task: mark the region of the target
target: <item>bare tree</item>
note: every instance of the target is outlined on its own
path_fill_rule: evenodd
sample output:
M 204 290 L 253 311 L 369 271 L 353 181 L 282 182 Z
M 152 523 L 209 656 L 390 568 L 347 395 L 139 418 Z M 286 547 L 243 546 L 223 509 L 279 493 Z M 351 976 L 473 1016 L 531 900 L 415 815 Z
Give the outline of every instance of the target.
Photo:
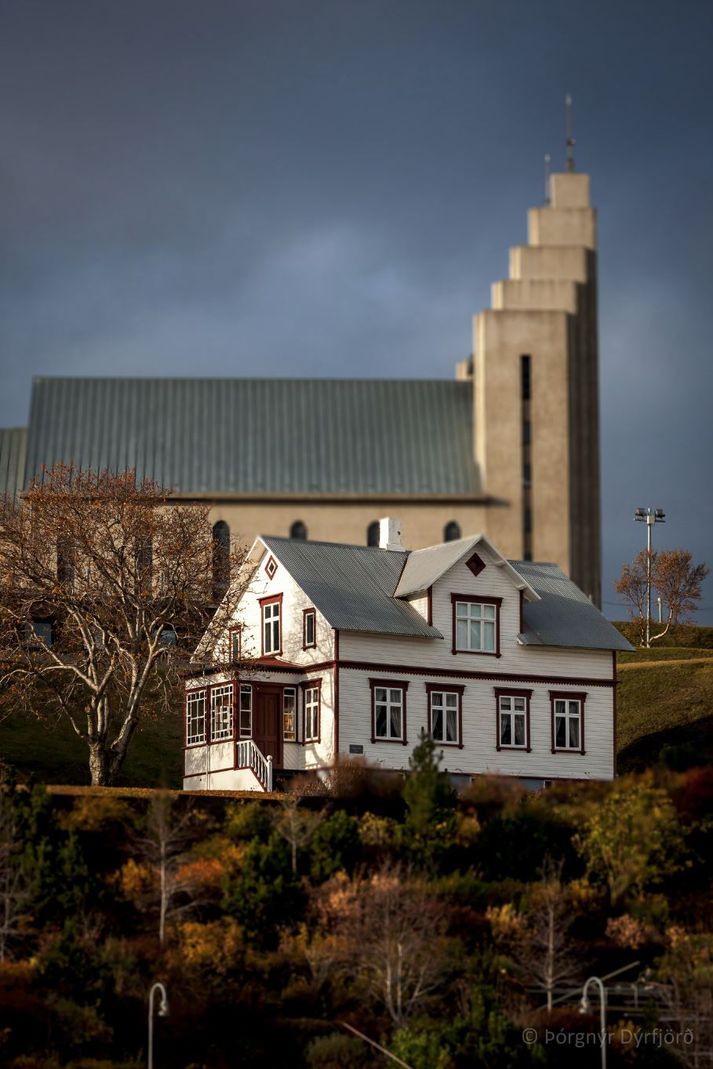
M 115 782 L 143 710 L 168 708 L 181 686 L 179 668 L 185 667 L 211 616 L 215 573 L 215 555 L 207 506 L 169 504 L 169 492 L 147 480 L 137 484 L 134 472 L 93 474 L 58 465 L 33 484 L 19 503 L 7 499 L 0 503 L 0 697 L 6 708 L 23 708 L 43 717 L 63 716 L 87 748 L 92 784 L 103 785 Z M 235 583 L 221 605 L 222 620 L 241 594 Z M 232 565 L 235 572 L 244 554 L 234 551 Z
M 649 558 L 648 550 L 644 549 L 637 553 L 631 564 L 624 563 L 620 577 L 615 583 L 616 592 L 623 596 L 630 605 L 630 616 L 637 619 L 639 630 L 639 645 L 643 645 L 645 638 L 645 625 L 647 586 L 647 565 Z M 652 573 L 655 563 L 656 554 L 652 551 L 651 558 L 651 565 Z
M 298 867 L 298 852 L 309 844 L 324 816 L 324 810 L 316 812 L 299 808 L 302 798 L 295 790 L 286 792 L 274 814 L 274 826 L 279 833 L 286 841 L 290 847 L 292 873 L 296 875 Z
M 448 968 L 447 944 L 443 936 L 444 920 L 437 902 L 422 881 L 396 867 L 385 866 L 369 878 L 350 881 L 344 876 L 336 877 L 317 891 L 319 921 L 312 949 L 323 947 L 334 971 L 361 987 L 368 996 L 383 1006 L 396 1027 L 401 1027 L 407 1020 L 442 983 Z
M 181 814 L 177 814 L 173 798 L 168 791 L 154 793 L 149 803 L 144 831 L 135 841 L 137 856 L 149 872 L 150 880 L 135 897 L 138 905 L 143 908 L 156 910 L 158 914 L 159 941 L 164 944 L 167 919 L 191 910 L 197 904 L 192 894 L 194 883 L 185 870 L 193 813 L 190 805 L 186 806 Z
M 576 946 L 568 935 L 572 922 L 571 900 L 566 887 L 562 882 L 562 863 L 555 863 L 548 856 L 543 863 L 540 882 L 533 886 L 524 909 L 519 914 L 509 914 L 508 923 L 498 923 L 503 914 L 491 914 L 496 941 L 503 943 L 523 980 L 545 994 L 548 1013 L 552 1010 L 554 993 L 558 984 L 572 981 L 581 971 L 581 962 Z
M 32 889 L 22 864 L 22 838 L 18 824 L 16 808 L 7 792 L 0 790 L 0 962 L 5 960 L 13 942 L 22 935 L 24 918 L 32 896 Z

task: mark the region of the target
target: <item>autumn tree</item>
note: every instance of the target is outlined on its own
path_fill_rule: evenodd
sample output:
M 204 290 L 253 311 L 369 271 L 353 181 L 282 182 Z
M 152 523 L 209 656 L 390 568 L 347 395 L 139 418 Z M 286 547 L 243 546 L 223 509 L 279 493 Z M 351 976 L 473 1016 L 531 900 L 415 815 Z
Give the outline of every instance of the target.
M 158 918 L 159 941 L 164 944 L 167 919 L 184 913 L 195 906 L 193 872 L 186 860 L 192 829 L 192 811 L 188 806 L 180 814 L 170 793 L 165 790 L 152 794 L 142 832 L 134 838 L 134 856 L 121 869 L 121 885 L 126 895 L 142 910 L 153 910 Z
M 361 988 L 365 995 L 383 1008 L 398 1029 L 416 1012 L 424 1008 L 426 1002 L 444 982 L 449 962 L 448 946 L 444 937 L 444 918 L 438 903 L 422 880 L 396 866 L 387 865 L 368 878 L 349 880 L 341 873 L 313 893 L 318 922 L 307 952 L 323 956 L 322 969 L 339 975 Z
M 615 585 L 617 592 L 623 596 L 631 606 L 630 614 L 637 619 L 639 632 L 639 644 L 644 645 L 646 632 L 647 592 L 647 572 L 650 564 L 650 577 L 651 589 L 657 591 L 667 608 L 667 621 L 662 631 L 650 637 L 650 642 L 664 637 L 671 625 L 681 622 L 696 608 L 701 596 L 701 585 L 710 570 L 705 563 L 694 564 L 691 552 L 681 549 L 657 552 L 644 549 L 639 552 L 631 563 L 623 565 L 621 574 Z
M 590 876 L 608 887 L 612 905 L 616 907 L 629 896 L 640 894 L 649 886 L 657 884 L 680 867 L 683 855 L 683 838 L 672 801 L 666 791 L 653 785 L 652 776 L 647 773 L 636 782 L 620 780 L 606 798 L 598 804 L 580 832 L 574 839 L 574 844 L 586 863 Z
M 168 503 L 169 493 L 149 480 L 137 481 L 134 472 L 96 474 L 59 465 L 34 482 L 19 503 L 6 499 L 0 505 L 0 699 L 6 710 L 26 709 L 45 718 L 63 717 L 87 747 L 92 784 L 105 785 L 115 783 L 140 720 L 148 709 L 167 709 L 180 689 L 180 675 L 211 617 L 215 579 L 215 548 L 206 506 Z M 235 584 L 220 606 L 224 616 L 240 596 Z M 234 570 L 240 562 L 240 552 L 231 554 Z
M 701 586 L 704 579 L 709 574 L 709 569 L 705 563 L 694 564 L 690 551 L 679 549 L 658 553 L 654 572 L 654 585 L 668 609 L 668 623 L 678 624 L 697 608 L 697 603 L 701 597 Z
M 309 844 L 325 814 L 323 810 L 316 812 L 301 807 L 302 797 L 296 790 L 287 790 L 275 811 L 274 818 L 274 825 L 277 831 L 287 843 L 290 849 L 291 869 L 293 876 L 297 876 L 299 851 Z
M 510 905 L 490 908 L 488 915 L 496 942 L 504 947 L 524 981 L 531 984 L 545 995 L 548 1012 L 552 1010 L 555 990 L 558 984 L 571 983 L 581 970 L 581 962 L 575 945 L 569 934 L 574 918 L 571 896 L 562 880 L 562 862 L 557 863 L 547 856 L 543 864 L 540 881 L 532 885 L 520 910 L 516 911 Z

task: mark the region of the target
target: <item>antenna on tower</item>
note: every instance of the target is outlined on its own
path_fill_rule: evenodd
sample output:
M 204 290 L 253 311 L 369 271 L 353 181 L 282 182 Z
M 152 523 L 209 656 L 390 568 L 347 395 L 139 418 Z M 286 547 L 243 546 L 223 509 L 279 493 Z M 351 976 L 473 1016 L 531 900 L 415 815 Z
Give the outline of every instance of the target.
M 551 171 L 551 157 L 549 153 L 544 154 L 544 174 L 545 196 L 545 204 L 549 204 L 550 200 L 549 183 Z
M 569 174 L 575 172 L 575 164 L 573 150 L 576 142 L 573 136 L 573 116 L 572 97 L 568 93 L 565 97 L 565 116 L 566 144 L 566 169 Z

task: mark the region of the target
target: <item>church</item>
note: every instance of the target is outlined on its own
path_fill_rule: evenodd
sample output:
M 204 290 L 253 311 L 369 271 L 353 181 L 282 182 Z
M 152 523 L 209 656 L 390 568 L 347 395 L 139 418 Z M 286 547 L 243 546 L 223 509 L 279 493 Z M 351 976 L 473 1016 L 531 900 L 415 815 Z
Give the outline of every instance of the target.
M 399 516 L 404 546 L 415 549 L 480 533 L 492 541 L 506 558 L 556 563 L 597 605 L 600 600 L 600 549 L 596 215 L 591 205 L 589 176 L 569 170 L 550 175 L 547 202 L 528 211 L 528 243 L 510 248 L 508 278 L 493 283 L 490 307 L 474 316 L 473 356 L 457 365 L 454 380 L 78 378 L 44 377 L 34 379 L 28 427 L 0 429 L 0 494 L 18 494 L 45 469 L 61 461 L 84 469 L 121 471 L 131 469 L 171 490 L 173 500 L 209 502 L 216 546 L 226 547 L 231 540 L 250 545 L 258 534 L 360 545 L 378 545 L 380 516 Z

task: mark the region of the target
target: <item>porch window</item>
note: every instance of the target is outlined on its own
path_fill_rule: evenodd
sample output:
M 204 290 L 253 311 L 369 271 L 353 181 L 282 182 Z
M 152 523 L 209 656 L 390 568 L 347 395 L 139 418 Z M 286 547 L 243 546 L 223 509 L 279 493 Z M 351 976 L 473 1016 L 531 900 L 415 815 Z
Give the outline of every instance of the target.
M 211 687 L 211 740 L 214 741 L 231 738 L 233 733 L 233 684 Z
M 239 728 L 240 738 L 252 738 L 252 686 L 248 684 L 241 684 L 240 689 L 240 706 L 239 711 L 240 715 Z
M 195 690 L 188 692 L 186 700 L 186 739 L 187 745 L 194 745 L 206 742 L 206 690 Z
M 406 744 L 406 691 L 409 683 L 399 681 L 381 680 L 370 680 L 372 695 L 372 741 L 394 741 Z
M 277 654 L 281 652 L 281 599 L 268 601 L 262 605 L 263 628 L 263 654 Z
M 304 708 L 305 742 L 315 742 L 320 740 L 320 686 L 306 686 L 304 693 Z
M 287 742 L 295 742 L 297 739 L 296 726 L 297 704 L 297 693 L 295 687 L 285 687 L 283 690 L 283 740 Z

